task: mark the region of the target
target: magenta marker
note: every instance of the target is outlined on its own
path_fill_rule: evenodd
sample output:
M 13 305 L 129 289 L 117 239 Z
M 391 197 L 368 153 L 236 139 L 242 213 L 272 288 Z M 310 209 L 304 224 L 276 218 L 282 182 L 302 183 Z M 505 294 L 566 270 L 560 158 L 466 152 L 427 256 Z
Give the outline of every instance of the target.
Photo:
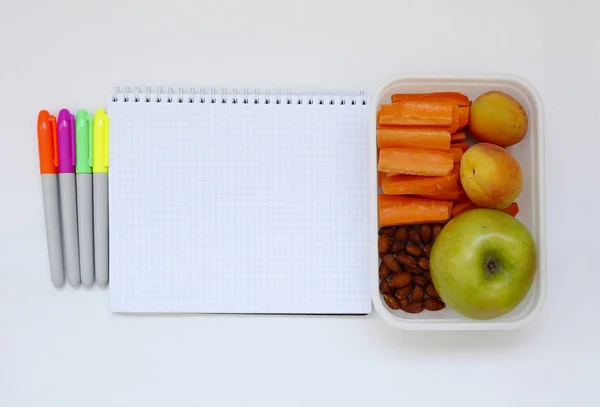
M 58 157 L 59 188 L 60 192 L 61 212 L 61 223 L 63 242 L 63 252 L 64 262 L 67 278 L 69 282 L 72 286 L 79 286 L 81 282 L 79 258 L 77 213 L 75 168 L 76 160 L 74 116 L 66 109 L 61 109 L 57 119 Z

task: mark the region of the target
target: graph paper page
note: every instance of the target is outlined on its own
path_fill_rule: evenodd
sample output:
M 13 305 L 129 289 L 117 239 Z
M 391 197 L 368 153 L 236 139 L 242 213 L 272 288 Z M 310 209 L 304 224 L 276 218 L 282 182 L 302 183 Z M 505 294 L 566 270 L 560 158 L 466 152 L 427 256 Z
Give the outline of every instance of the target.
M 368 161 L 368 106 L 348 103 L 299 103 L 295 100 L 291 103 L 248 103 L 217 100 L 213 103 L 141 102 L 115 102 L 109 104 L 110 130 L 109 182 L 110 302 L 113 312 L 192 313 L 363 314 L 371 312 L 368 260 L 369 252 L 367 165 Z

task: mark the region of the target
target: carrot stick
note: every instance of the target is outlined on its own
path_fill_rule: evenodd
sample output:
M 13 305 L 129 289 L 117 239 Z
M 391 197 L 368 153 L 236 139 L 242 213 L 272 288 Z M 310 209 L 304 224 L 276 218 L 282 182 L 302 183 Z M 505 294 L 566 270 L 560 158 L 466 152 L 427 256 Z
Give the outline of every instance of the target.
M 396 126 L 384 125 L 380 124 L 381 109 L 377 113 L 376 121 L 377 119 L 376 128 L 379 129 L 392 129 L 399 128 Z
M 430 222 L 440 222 L 448 220 L 451 214 L 452 205 L 452 201 L 446 201 L 406 196 L 398 196 L 378 195 L 379 226 L 386 226 L 404 224 L 414 224 Z
M 378 117 L 378 121 L 377 128 L 380 129 L 398 129 L 417 128 L 422 131 L 435 130 L 443 130 L 451 133 L 459 131 L 461 129 L 454 122 L 449 125 L 445 126 L 421 125 L 418 126 L 402 124 L 381 124 Z
M 514 217 L 519 213 L 519 207 L 517 202 L 513 202 L 506 208 L 502 209 L 502 211 Z
M 453 159 L 455 163 L 457 163 L 461 161 L 462 156 L 464 153 L 463 149 L 458 147 L 452 147 L 454 148 L 450 148 L 449 152 L 453 154 Z
M 466 127 L 469 123 L 469 120 L 470 110 L 468 106 L 466 107 L 459 107 L 459 125 L 458 129 L 462 129 Z
M 465 132 L 461 131 L 451 134 L 451 143 L 460 142 L 466 139 L 466 135 Z
M 387 176 L 387 173 L 379 171 L 378 174 L 378 186 L 381 186 L 382 184 L 383 178 L 384 180 Z
M 448 129 L 449 132 L 452 133 L 456 132 L 459 128 L 459 106 L 453 103 L 452 108 L 452 122 Z
M 459 105 L 460 106 L 469 106 L 470 102 L 467 96 L 463 94 L 456 92 L 436 92 L 432 93 L 418 94 L 419 93 L 411 94 L 396 94 L 392 95 L 392 103 L 396 103 L 404 101 L 429 101 L 446 102 Z
M 456 217 L 462 213 L 472 209 L 481 208 L 476 205 L 468 200 L 464 201 L 455 202 L 452 211 L 452 217 Z M 517 203 L 513 202 L 506 208 L 500 210 L 514 217 L 519 213 L 519 208 Z
M 392 177 L 388 177 L 382 180 L 382 186 L 384 194 L 389 195 L 430 195 L 441 194 L 455 191 L 460 189 L 460 184 L 458 166 L 455 167 L 448 176 L 442 177 L 432 177 L 413 175 L 399 175 Z
M 428 198 L 441 200 L 456 201 L 462 200 L 466 198 L 466 194 L 464 190 L 461 187 L 461 189 L 454 191 L 441 194 L 430 195 L 426 195 L 416 194 L 416 195 Z
M 378 148 L 388 148 L 392 147 L 405 148 L 418 148 L 436 150 L 443 150 L 447 151 L 450 147 L 450 134 L 448 131 L 439 129 L 424 130 L 417 128 L 396 128 L 392 129 L 377 129 L 377 140 Z
M 384 148 L 379 151 L 378 171 L 393 172 L 412 175 L 439 176 L 446 176 L 452 171 L 454 164 L 453 155 L 449 152 L 432 150 L 401 148 Z
M 451 143 L 450 148 L 460 148 L 464 151 L 463 152 L 467 150 L 469 147 L 468 143 L 464 142 L 459 142 L 461 143 Z
M 452 125 L 453 121 L 452 110 L 452 103 L 439 102 L 405 101 L 403 102 L 382 105 L 380 111 L 379 124 L 386 125 L 419 126 L 425 126 L 442 127 Z
M 455 217 L 468 210 L 477 208 L 478 207 L 474 203 L 467 199 L 467 200 L 455 202 L 453 207 L 452 210 L 452 217 Z

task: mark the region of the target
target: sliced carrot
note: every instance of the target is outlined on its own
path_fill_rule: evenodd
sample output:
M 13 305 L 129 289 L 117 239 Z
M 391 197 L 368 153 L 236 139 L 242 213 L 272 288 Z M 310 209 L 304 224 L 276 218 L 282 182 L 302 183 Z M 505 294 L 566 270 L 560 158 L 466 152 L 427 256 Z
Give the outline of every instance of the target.
M 422 94 L 417 93 L 411 94 L 396 94 L 392 95 L 392 103 L 396 103 L 404 101 L 429 101 L 446 102 L 459 105 L 460 106 L 470 106 L 470 102 L 467 96 L 463 94 L 456 92 L 435 92 L 433 93 L 428 93 Z
M 434 150 L 443 150 L 447 151 L 450 147 L 450 134 L 447 130 L 437 129 L 424 130 L 417 128 L 405 128 L 400 127 L 391 129 L 377 129 L 377 140 L 378 148 L 402 147 L 407 148 L 418 148 Z
M 463 152 L 467 150 L 469 147 L 468 143 L 464 142 L 459 142 L 461 143 L 451 143 L 450 148 L 460 148 L 464 151 Z
M 457 163 L 461 161 L 462 156 L 464 153 L 463 149 L 458 147 L 452 147 L 454 148 L 450 148 L 449 152 L 453 154 L 453 159 L 455 163 Z
M 446 176 L 452 171 L 454 164 L 453 155 L 449 152 L 432 150 L 401 148 L 384 148 L 379 151 L 378 171 L 390 172 L 413 175 L 438 176 Z
M 452 103 L 442 102 L 406 101 L 402 102 L 382 105 L 380 111 L 379 124 L 386 125 L 417 126 L 423 126 L 444 127 L 452 125 L 453 121 L 452 109 Z
M 451 141 L 452 143 L 461 142 L 466 139 L 466 135 L 464 131 L 460 131 L 453 134 L 451 134 Z
M 466 198 L 466 194 L 464 190 L 461 187 L 461 189 L 454 191 L 441 194 L 429 195 L 423 195 L 418 194 L 416 195 L 420 196 L 433 199 L 453 201 L 458 201 Z
M 460 178 L 458 166 L 456 166 L 446 177 L 433 177 L 413 175 L 399 175 L 382 179 L 382 186 L 384 194 L 391 195 L 432 195 L 452 192 L 460 189 Z
M 459 107 L 459 125 L 458 129 L 462 129 L 466 127 L 467 126 L 469 122 L 470 109 L 467 105 L 466 107 Z
M 440 222 L 448 220 L 450 218 L 453 202 L 407 196 L 398 196 L 378 195 L 379 226 L 387 226 L 405 224 L 414 224 L 430 222 Z

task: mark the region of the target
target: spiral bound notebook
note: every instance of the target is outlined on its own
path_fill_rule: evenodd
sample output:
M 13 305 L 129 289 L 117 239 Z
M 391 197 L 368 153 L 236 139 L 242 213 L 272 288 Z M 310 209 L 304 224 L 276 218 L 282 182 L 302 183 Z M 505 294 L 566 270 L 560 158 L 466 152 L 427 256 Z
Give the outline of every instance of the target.
M 110 134 L 109 179 L 110 305 L 113 312 L 189 313 L 343 314 L 366 314 L 371 312 L 368 261 L 368 103 L 361 93 L 308 93 L 198 89 L 173 89 L 128 88 L 115 91 L 109 100 Z

